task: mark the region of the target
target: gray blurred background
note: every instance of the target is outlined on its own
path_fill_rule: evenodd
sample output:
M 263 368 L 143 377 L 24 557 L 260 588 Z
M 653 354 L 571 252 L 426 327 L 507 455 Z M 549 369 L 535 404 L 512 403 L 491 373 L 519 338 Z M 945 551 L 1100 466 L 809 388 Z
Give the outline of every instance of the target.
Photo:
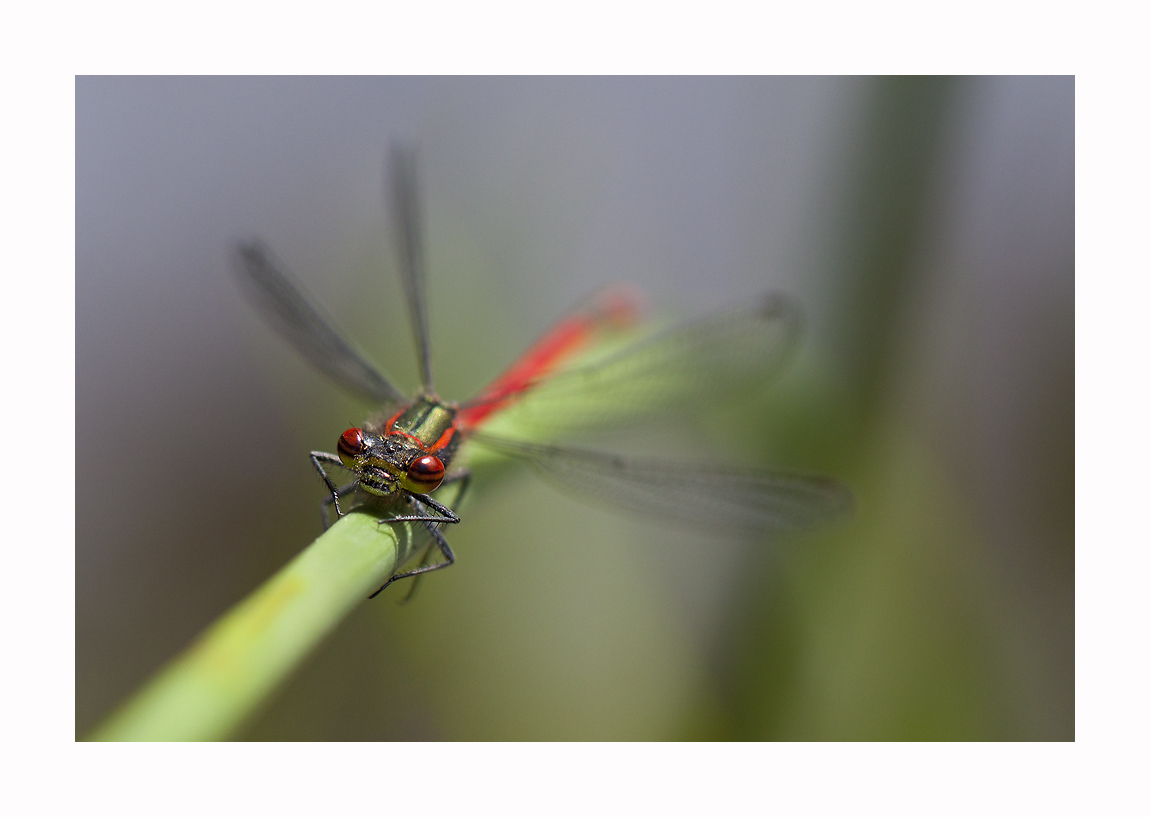
M 675 530 L 584 505 L 525 475 L 478 494 L 450 536 L 459 563 L 426 581 L 413 605 L 397 606 L 398 595 L 363 604 L 237 735 L 249 739 L 1074 739 L 1074 79 L 586 78 L 441 79 L 78 78 L 76 88 L 77 477 L 76 730 L 81 737 L 157 668 L 318 535 L 322 487 L 305 458 L 370 413 L 311 370 L 249 308 L 229 271 L 228 246 L 244 237 L 263 237 L 379 366 L 410 390 L 416 367 L 381 197 L 386 142 L 401 137 L 418 145 L 426 227 L 431 331 L 440 394 L 458 400 L 475 393 L 583 295 L 617 280 L 640 284 L 658 314 L 691 316 L 780 288 L 804 304 L 808 327 L 801 352 L 771 389 L 702 426 L 738 430 L 742 459 L 834 476 L 852 487 L 858 507 L 850 521 L 784 540 L 760 542 Z M 680 432 L 666 427 L 644 444 L 674 457 Z

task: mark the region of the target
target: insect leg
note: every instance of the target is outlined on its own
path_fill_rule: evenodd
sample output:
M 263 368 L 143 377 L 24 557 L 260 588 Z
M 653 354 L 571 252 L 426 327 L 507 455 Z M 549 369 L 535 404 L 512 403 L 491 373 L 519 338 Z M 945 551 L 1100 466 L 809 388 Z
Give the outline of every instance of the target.
M 339 488 L 331 495 L 323 499 L 321 503 L 321 507 L 323 522 L 323 527 L 325 531 L 330 527 L 328 512 L 328 508 L 337 501 L 337 497 L 344 497 L 354 492 L 359 486 L 358 480 L 353 482 Z
M 312 451 L 309 456 L 310 460 L 323 479 L 332 496 L 332 501 L 334 502 L 338 516 L 342 516 L 343 512 L 340 508 L 338 500 L 340 494 L 335 484 L 325 471 L 321 463 L 326 463 L 338 466 L 342 468 L 346 468 L 337 455 L 319 451 Z
M 419 521 L 427 523 L 439 523 L 452 524 L 460 522 L 460 518 L 452 509 L 425 495 L 419 494 L 407 494 L 409 502 L 418 502 L 427 506 L 441 515 L 436 517 L 422 514 L 391 516 L 379 520 L 380 525 L 400 521 Z
M 375 597 L 393 582 L 401 579 L 415 577 L 450 566 L 454 563 L 455 557 L 448 544 L 433 522 L 423 519 L 424 524 L 430 533 L 443 556 L 445 561 L 431 565 L 422 565 L 417 569 L 403 573 L 394 575 L 378 590 L 369 597 L 369 599 Z
M 458 507 L 470 483 L 471 475 L 470 470 L 462 469 L 448 475 L 441 485 L 459 483 L 459 487 L 453 504 Z M 422 579 L 422 573 L 417 573 L 414 577 L 409 590 L 400 603 L 405 605 L 412 600 Z M 420 570 L 426 567 L 433 547 L 437 543 L 433 542 L 424 550 L 420 563 Z M 424 519 L 424 523 L 430 526 L 434 524 Z M 445 523 L 451 521 L 444 519 Z
M 408 604 L 413 598 L 421 582 L 423 574 L 415 575 L 410 584 L 409 589 L 400 603 L 402 605 Z M 425 567 L 428 563 L 432 549 L 435 543 L 431 541 L 425 549 L 420 561 L 420 568 Z
M 457 493 L 452 504 L 454 508 L 458 508 L 470 484 L 472 474 L 469 469 L 461 469 L 447 475 L 440 487 L 458 482 L 459 486 Z

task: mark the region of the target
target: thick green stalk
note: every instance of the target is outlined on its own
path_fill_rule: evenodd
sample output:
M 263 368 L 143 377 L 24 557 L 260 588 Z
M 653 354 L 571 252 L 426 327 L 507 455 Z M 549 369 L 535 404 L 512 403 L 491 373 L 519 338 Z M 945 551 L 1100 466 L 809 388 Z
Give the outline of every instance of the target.
M 261 586 L 214 623 L 181 655 L 173 660 L 90 737 L 95 740 L 216 740 L 226 737 L 317 644 L 358 604 L 382 585 L 405 559 L 428 539 L 405 524 L 378 524 L 370 514 L 353 512 L 344 517 Z

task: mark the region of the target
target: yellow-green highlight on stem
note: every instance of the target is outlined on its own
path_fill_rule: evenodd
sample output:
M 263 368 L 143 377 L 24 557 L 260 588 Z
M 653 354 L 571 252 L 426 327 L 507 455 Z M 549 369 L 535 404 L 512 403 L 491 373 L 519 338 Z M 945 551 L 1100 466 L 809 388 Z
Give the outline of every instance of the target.
M 89 737 L 94 740 L 152 741 L 218 740 L 226 737 L 354 607 L 377 589 L 428 539 L 425 531 L 415 531 L 406 523 L 379 524 L 370 513 L 350 512 L 248 597 L 225 614 Z

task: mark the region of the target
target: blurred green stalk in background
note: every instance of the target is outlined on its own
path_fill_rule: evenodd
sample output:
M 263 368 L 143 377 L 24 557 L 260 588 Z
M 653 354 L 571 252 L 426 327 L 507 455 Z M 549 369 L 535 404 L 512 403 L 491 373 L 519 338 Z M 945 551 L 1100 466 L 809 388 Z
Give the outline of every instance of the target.
M 907 77 L 875 80 L 866 128 L 846 186 L 844 227 L 826 262 L 836 301 L 833 394 L 796 390 L 775 418 L 760 419 L 759 441 L 763 451 L 779 445 L 850 485 L 857 498 L 857 515 L 849 530 L 810 537 L 801 548 L 784 550 L 785 565 L 766 565 L 745 582 L 730 618 L 729 639 L 719 661 L 719 699 L 686 730 L 686 737 L 714 739 L 960 739 L 1073 739 L 1073 677 L 1058 644 L 1044 657 L 1034 637 L 1043 633 L 1019 624 L 1017 591 L 1004 579 L 970 505 L 957 496 L 941 458 L 923 432 L 922 402 L 909 375 L 897 367 L 906 360 L 914 299 L 921 294 L 922 251 L 934 205 L 947 121 L 959 96 L 957 79 Z M 1042 590 L 1056 600 L 1061 588 Z

